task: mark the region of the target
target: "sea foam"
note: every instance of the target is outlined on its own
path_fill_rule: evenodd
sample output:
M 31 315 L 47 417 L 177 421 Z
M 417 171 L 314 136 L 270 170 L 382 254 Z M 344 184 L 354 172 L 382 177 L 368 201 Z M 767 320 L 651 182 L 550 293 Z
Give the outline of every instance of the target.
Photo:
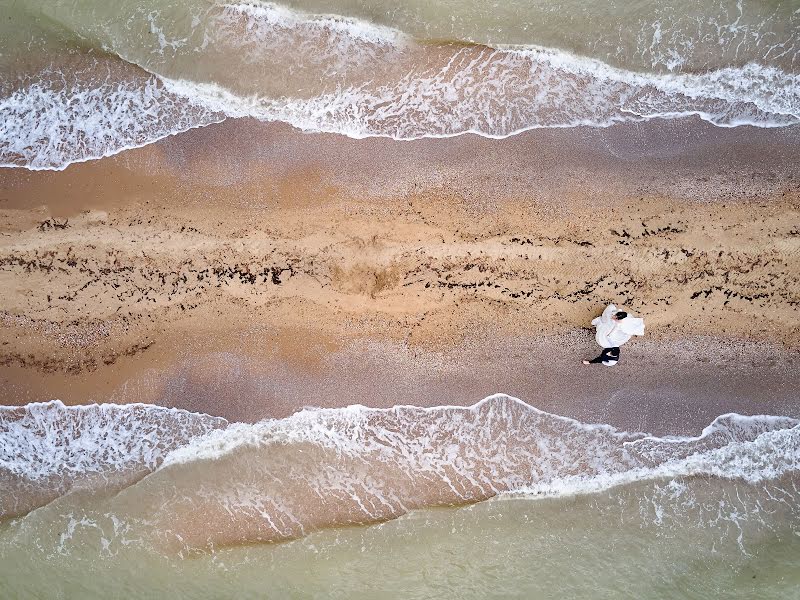
M 727 69 L 702 75 L 644 75 L 625 72 L 594 61 L 544 49 L 507 50 L 461 49 L 439 70 L 407 73 L 402 79 L 389 85 L 348 87 L 308 99 L 243 97 L 215 84 L 164 79 L 165 89 L 213 112 L 235 118 L 253 117 L 263 121 L 282 121 L 308 132 L 338 133 L 352 138 L 387 137 L 398 140 L 456 136 L 468 133 L 502 139 L 531 129 L 585 126 L 606 127 L 615 123 L 695 116 L 721 127 L 741 126 L 780 127 L 797 123 L 800 115 L 800 77 L 751 64 L 742 69 Z
M 74 163 L 110 156 L 124 150 L 143 146 L 184 131 L 223 120 L 225 115 L 212 113 L 203 107 L 167 92 L 158 78 L 149 74 L 143 74 L 132 68 L 110 68 L 106 60 L 98 60 L 78 72 L 63 73 L 58 67 L 47 68 L 36 76 L 30 77 L 5 97 L 0 97 L 0 167 L 25 167 L 32 170 L 61 170 Z
M 150 73 L 134 65 L 111 65 L 106 59 L 77 72 L 62 73 L 56 65 L 16 85 L 0 102 L 0 165 L 59 170 L 74 162 L 98 158 L 157 141 L 163 137 L 229 118 L 251 117 L 264 121 L 281 121 L 305 131 L 336 133 L 355 138 L 378 136 L 402 140 L 472 134 L 501 139 L 533 128 L 606 127 L 616 123 L 695 116 L 721 127 L 741 126 L 784 127 L 800 121 L 800 75 L 756 63 L 697 72 L 678 73 L 634 72 L 561 50 L 534 46 L 492 48 L 478 45 L 419 44 L 401 31 L 353 19 L 327 15 L 308 15 L 267 3 L 229 3 L 220 5 L 204 25 L 203 43 L 226 49 L 228 57 L 218 75 L 228 77 L 228 60 L 250 76 L 215 82 L 213 69 L 197 79 L 164 76 L 157 67 Z M 267 87 L 284 78 L 290 92 L 251 86 L 262 80 Z M 136 59 L 121 50 L 123 58 L 136 64 Z
M 702 477 L 779 488 L 781 480 L 796 478 L 800 467 L 800 421 L 786 417 L 723 415 L 696 437 L 657 437 L 621 431 L 607 425 L 585 423 L 541 411 L 510 396 L 493 395 L 472 406 L 368 408 L 360 405 L 337 409 L 306 409 L 284 419 L 272 419 L 253 424 L 229 424 L 221 419 L 147 405 L 67 407 L 57 402 L 2 409 L 0 435 L 0 472 L 24 480 L 26 486 L 11 485 L 3 496 L 25 491 L 25 502 L 7 502 L 11 514 L 20 514 L 68 492 L 75 486 L 100 490 L 121 480 L 107 476 L 130 470 L 140 473 L 113 500 L 129 517 L 170 533 L 187 546 L 290 539 L 327 526 L 388 520 L 418 508 L 476 502 L 500 495 L 558 496 L 595 493 L 615 487 Z M 213 530 L 200 526 L 191 515 L 202 514 Z M 45 494 L 32 494 L 38 485 Z
M 60 400 L 29 404 L 23 407 L 0 407 L 0 469 L 31 480 L 47 479 L 53 476 L 76 476 L 135 468 L 155 469 L 169 452 L 214 429 L 227 426 L 227 422 L 221 418 L 174 409 L 142 404 L 113 404 L 66 406 Z

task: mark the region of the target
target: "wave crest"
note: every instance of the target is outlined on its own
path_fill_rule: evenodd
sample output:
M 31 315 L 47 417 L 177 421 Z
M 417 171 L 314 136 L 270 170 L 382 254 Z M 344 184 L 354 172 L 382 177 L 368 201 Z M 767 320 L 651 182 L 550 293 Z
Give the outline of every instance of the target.
M 111 404 L 76 406 L 67 406 L 57 401 L 29 404 L 24 407 L 0 407 L 0 488 L 0 518 L 25 513 L 52 500 L 76 487 L 99 489 L 113 485 L 127 485 L 157 468 L 169 452 L 210 431 L 228 425 L 224 419 L 172 409 L 140 404 L 119 405 Z
M 183 131 L 221 121 L 225 117 L 168 92 L 158 78 L 110 59 L 92 60 L 75 70 L 53 65 L 36 75 L 28 77 L 0 100 L 0 167 L 24 167 L 34 170 L 60 170 L 73 163 L 110 156 L 123 150 L 143 146 Z
M 589 126 L 606 127 L 615 123 L 697 116 L 718 126 L 782 127 L 800 122 L 800 75 L 753 63 L 693 73 L 648 73 L 631 71 L 556 49 L 533 46 L 492 48 L 476 44 L 419 43 L 397 30 L 342 17 L 307 15 L 267 3 L 228 3 L 213 6 L 181 40 L 195 40 L 196 47 L 164 43 L 149 49 L 119 42 L 110 47 L 129 63 L 90 58 L 84 66 L 76 59 L 15 83 L 0 100 L 0 165 L 59 170 L 73 162 L 99 158 L 156 141 L 168 135 L 230 118 L 251 117 L 264 121 L 282 121 L 305 131 L 336 133 L 356 138 L 380 136 L 401 140 L 474 134 L 501 139 L 534 128 Z M 151 44 L 164 36 L 158 16 L 151 15 Z
M 55 464 L 65 450 L 89 449 L 87 476 L 100 467 L 143 469 L 151 474 L 128 483 L 103 510 L 142 524 L 164 538 L 163 543 L 193 548 L 257 541 L 276 541 L 301 536 L 323 527 L 390 520 L 417 508 L 478 502 L 501 494 L 559 495 L 596 492 L 616 486 L 700 476 L 758 484 L 796 477 L 800 464 L 800 421 L 783 417 L 724 415 L 694 438 L 661 438 L 619 431 L 608 425 L 592 425 L 540 411 L 514 398 L 497 394 L 469 407 L 458 407 L 370 409 L 359 405 L 340 409 L 307 409 L 285 419 L 229 425 L 220 419 L 146 406 L 80 409 L 55 404 L 15 410 L 82 425 L 67 429 L 48 444 L 31 444 L 29 438 L 11 429 L 0 430 L 1 447 L 27 457 L 30 473 L 17 463 L 16 471 L 35 485 L 41 464 Z M 108 460 L 107 439 L 115 449 L 133 443 L 132 456 Z M 109 481 L 89 478 L 81 484 L 99 490 L 110 487 Z M 162 441 L 163 423 L 173 423 L 175 434 Z M 53 427 L 40 426 L 36 431 L 54 431 Z M 94 426 L 94 418 L 107 425 Z

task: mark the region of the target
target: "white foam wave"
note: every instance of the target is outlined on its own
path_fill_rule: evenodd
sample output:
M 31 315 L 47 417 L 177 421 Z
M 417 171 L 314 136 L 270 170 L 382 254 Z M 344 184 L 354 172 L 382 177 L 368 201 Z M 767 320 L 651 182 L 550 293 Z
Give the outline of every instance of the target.
M 686 453 L 685 457 L 666 457 L 663 463 L 645 466 L 638 466 L 624 471 L 599 473 L 591 476 L 574 476 L 562 477 L 509 491 L 510 495 L 542 495 L 557 496 L 594 493 L 620 486 L 640 482 L 664 479 L 671 480 L 688 477 L 709 476 L 723 479 L 744 481 L 750 484 L 757 484 L 778 479 L 786 474 L 800 472 L 800 426 L 794 426 L 786 429 L 768 430 L 749 440 L 732 441 L 724 446 L 707 450 L 696 449 L 689 442 L 695 438 L 661 440 L 660 442 L 679 454 Z M 778 423 L 773 416 L 755 426 L 759 428 L 767 423 Z M 721 433 L 725 436 L 730 432 L 717 430 L 714 434 Z
M 29 404 L 23 407 L 0 407 L 0 469 L 32 481 L 49 479 L 53 477 L 73 479 L 93 474 L 139 469 L 154 470 L 169 452 L 198 436 L 228 424 L 224 419 L 175 409 L 143 404 L 66 406 L 60 401 Z
M 126 506 L 140 504 L 143 497 L 167 508 L 170 515 L 202 510 L 217 525 L 213 534 L 189 522 L 173 523 L 172 534 L 190 547 L 258 540 L 273 541 L 305 535 L 319 528 L 348 523 L 366 523 L 392 519 L 421 507 L 476 502 L 500 495 L 525 494 L 557 496 L 592 493 L 613 487 L 698 476 L 774 485 L 781 476 L 795 477 L 800 466 L 800 426 L 797 420 L 775 417 L 726 417 L 718 420 L 698 437 L 662 438 L 620 431 L 606 425 L 586 424 L 538 410 L 514 398 L 497 394 L 469 407 L 418 408 L 410 405 L 378 410 L 356 405 L 341 409 L 307 409 L 285 419 L 233 425 L 223 431 L 215 431 L 171 452 L 155 472 L 119 497 Z M 160 531 L 168 525 L 157 522 L 151 526 Z
M 469 406 L 443 406 L 427 407 L 400 405 L 387 409 L 372 408 L 361 405 L 352 405 L 340 408 L 306 408 L 284 419 L 268 419 L 255 424 L 234 423 L 225 430 L 216 431 L 170 453 L 164 460 L 163 468 L 196 461 L 220 459 L 243 448 L 262 448 L 272 444 L 311 443 L 344 452 L 384 451 L 388 447 L 387 440 L 420 445 L 418 451 L 425 453 L 432 436 L 469 442 L 476 436 L 492 434 L 512 435 L 517 434 L 533 439 L 539 434 L 538 427 L 523 428 L 518 421 L 509 429 L 513 421 L 524 419 L 526 424 L 549 425 L 549 433 L 580 432 L 587 436 L 613 440 L 620 446 L 626 441 L 646 437 L 645 433 L 629 433 L 605 424 L 586 424 L 574 419 L 542 411 L 516 398 L 502 394 L 495 394 Z M 400 428 L 407 428 L 415 434 L 426 434 L 405 436 Z M 392 424 L 392 430 L 384 429 L 386 424 Z
M 728 69 L 703 75 L 671 75 L 647 76 L 621 71 L 594 61 L 568 56 L 563 53 L 539 50 L 509 51 L 462 49 L 441 71 L 409 74 L 391 85 L 349 87 L 308 99 L 242 97 L 214 84 L 165 80 L 166 89 L 208 109 L 234 118 L 253 117 L 263 121 L 282 121 L 308 132 L 338 133 L 354 138 L 387 137 L 399 140 L 455 136 L 469 133 L 501 139 L 530 129 L 585 126 L 606 127 L 614 123 L 695 116 L 721 127 L 748 125 L 760 127 L 783 127 L 800 121 L 800 77 L 752 64 L 743 69 Z
M 4 97 L 0 97 L 0 167 L 25 167 L 32 170 L 60 170 L 73 163 L 110 156 L 124 150 L 143 146 L 184 131 L 223 120 L 225 115 L 211 113 L 207 109 L 167 92 L 157 77 L 146 74 L 132 74 L 130 69 L 112 69 L 99 61 L 95 66 L 66 74 L 58 70 L 47 69 Z
M 227 87 L 212 80 L 186 80 L 155 76 L 135 68 L 98 59 L 93 66 L 64 74 L 54 67 L 18 86 L 0 100 L 0 165 L 59 170 L 71 163 L 98 158 L 153 142 L 171 134 L 231 118 L 247 117 L 288 123 L 304 131 L 336 133 L 355 138 L 379 136 L 401 140 L 474 134 L 499 139 L 531 129 L 581 126 L 606 127 L 614 123 L 695 116 L 719 126 L 782 127 L 800 122 L 800 75 L 753 63 L 701 73 L 636 73 L 561 51 L 533 46 L 496 49 L 478 46 L 418 45 L 398 30 L 331 15 L 306 15 L 269 3 L 229 3 L 219 5 L 205 24 L 204 43 L 217 49 L 225 74 L 237 63 Z M 253 73 L 237 92 L 237 72 Z
M 90 476 L 135 468 L 151 474 L 122 482 L 129 487 L 113 495 L 114 514 L 123 514 L 165 536 L 165 543 L 193 548 L 248 541 L 275 541 L 304 535 L 321 527 L 386 520 L 423 507 L 473 502 L 510 494 L 562 496 L 657 483 L 656 491 L 692 477 L 767 486 L 770 494 L 795 493 L 781 481 L 800 474 L 800 420 L 783 417 L 723 415 L 696 437 L 659 437 L 617 430 L 609 425 L 585 423 L 544 412 L 506 395 L 493 395 L 471 406 L 369 408 L 358 405 L 335 409 L 305 409 L 287 418 L 229 425 L 221 419 L 146 405 L 73 407 L 50 403 L 0 411 L 0 465 L 36 485 L 57 474 L 91 489 L 115 484 Z M 21 514 L 54 499 L 52 491 L 38 500 L 6 498 L 7 514 Z
M 271 73 L 282 64 L 291 64 L 291 72 L 312 65 L 328 84 L 317 94 L 245 93 L 206 81 L 169 80 L 164 83 L 172 91 L 217 112 L 233 117 L 253 117 L 266 121 L 284 121 L 304 130 L 343 134 L 354 138 L 384 136 L 402 140 L 473 133 L 490 137 L 505 137 L 529 129 L 543 127 L 607 126 L 617 122 L 696 115 L 719 126 L 784 126 L 800 119 L 800 75 L 753 63 L 692 74 L 638 73 L 556 49 L 535 46 L 490 48 L 479 46 L 419 46 L 399 30 L 332 15 L 307 15 L 269 3 L 225 4 L 211 31 L 233 51 L 250 57 L 249 62 Z
M 789 417 L 726 415 L 717 418 L 697 437 L 658 437 L 622 431 L 605 424 L 588 424 L 539 410 L 515 398 L 498 393 L 470 406 L 368 408 L 359 404 L 337 409 L 305 409 L 285 419 L 271 419 L 254 424 L 229 423 L 222 418 L 147 404 L 113 404 L 66 406 L 60 401 L 30 404 L 24 407 L 0 407 L 0 468 L 33 481 L 67 473 L 76 475 L 131 468 L 164 469 L 197 462 L 216 461 L 246 449 L 262 449 L 276 446 L 311 445 L 353 457 L 373 455 L 402 464 L 409 473 L 442 470 L 457 458 L 483 465 L 494 463 L 507 472 L 514 465 L 526 464 L 531 472 L 521 482 L 541 484 L 562 477 L 592 478 L 599 474 L 625 472 L 630 480 L 647 476 L 685 475 L 697 472 L 756 481 L 800 469 L 800 421 Z M 508 453 L 510 445 L 521 451 Z
M 266 449 L 279 445 L 311 445 L 348 456 L 400 465 L 407 474 L 440 474 L 455 466 L 459 475 L 466 475 L 480 488 L 479 478 L 469 475 L 477 471 L 489 471 L 490 491 L 576 491 L 579 485 L 594 489 L 645 479 L 701 474 L 758 482 L 800 469 L 800 421 L 789 417 L 722 415 L 695 437 L 658 437 L 622 431 L 605 424 L 591 424 L 541 411 L 514 397 L 498 394 L 467 407 L 451 406 L 433 407 L 397 406 L 391 409 L 374 409 L 358 405 L 337 409 L 306 409 L 285 419 L 264 421 L 256 424 L 238 424 L 212 432 L 172 451 L 164 459 L 161 470 L 201 461 L 217 461 L 246 449 Z

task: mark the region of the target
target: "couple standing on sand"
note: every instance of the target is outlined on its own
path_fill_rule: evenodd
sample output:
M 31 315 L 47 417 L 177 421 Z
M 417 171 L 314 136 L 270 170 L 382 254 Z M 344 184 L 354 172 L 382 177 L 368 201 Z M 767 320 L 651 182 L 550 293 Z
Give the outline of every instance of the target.
M 633 335 L 643 336 L 644 332 L 644 323 L 643 319 L 630 316 L 626 312 L 618 310 L 614 304 L 610 304 L 603 312 L 601 316 L 594 319 L 591 324 L 596 328 L 596 341 L 603 349 L 602 353 L 597 358 L 590 360 L 583 360 L 584 365 L 601 363 L 610 367 L 616 365 L 620 357 L 620 346 L 627 342 Z

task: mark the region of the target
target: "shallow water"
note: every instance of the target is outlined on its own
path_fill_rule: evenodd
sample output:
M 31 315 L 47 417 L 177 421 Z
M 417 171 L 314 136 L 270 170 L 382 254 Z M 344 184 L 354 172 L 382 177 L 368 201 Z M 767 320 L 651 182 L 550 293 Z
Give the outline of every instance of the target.
M 470 133 L 499 138 L 538 127 L 608 126 L 618 122 L 696 116 L 720 126 L 780 127 L 796 123 L 800 117 L 800 14 L 793 3 L 717 0 L 704 2 L 514 2 L 490 4 L 475 2 L 376 4 L 350 1 L 311 1 L 289 3 L 143 0 L 110 3 L 27 0 L 0 0 L 4 15 L 0 37 L 0 165 L 61 169 L 72 162 L 101 157 L 227 118 L 246 117 L 287 122 L 303 130 L 333 132 L 355 137 L 384 136 L 399 139 L 451 136 Z
M 796 514 L 784 523 L 779 516 L 731 528 L 698 523 L 687 510 L 657 511 L 656 506 L 671 495 L 689 496 L 692 486 L 711 497 L 720 491 L 709 481 L 688 481 L 629 486 L 594 494 L 557 498 L 525 498 L 494 500 L 468 507 L 415 511 L 399 519 L 378 525 L 321 531 L 292 542 L 220 549 L 212 553 L 165 557 L 132 544 L 112 543 L 106 546 L 94 527 L 73 531 L 72 538 L 56 549 L 14 544 L 9 540 L 21 536 L 13 526 L 0 534 L 0 593 L 3 597 L 84 598 L 223 598 L 623 598 L 796 598 L 800 580 L 800 539 Z M 761 491 L 735 483 L 735 496 L 744 501 Z
M 222 419 L 147 405 L 67 407 L 57 402 L 0 409 L 0 480 L 5 518 L 0 531 L 0 597 L 129 597 L 263 597 L 423 598 L 428 597 L 605 597 L 698 598 L 797 597 L 800 554 L 800 423 L 791 418 L 723 415 L 696 437 L 657 437 L 583 423 L 540 411 L 515 399 L 498 394 L 470 407 L 368 409 L 364 407 L 302 411 L 288 418 L 251 424 L 229 424 Z

